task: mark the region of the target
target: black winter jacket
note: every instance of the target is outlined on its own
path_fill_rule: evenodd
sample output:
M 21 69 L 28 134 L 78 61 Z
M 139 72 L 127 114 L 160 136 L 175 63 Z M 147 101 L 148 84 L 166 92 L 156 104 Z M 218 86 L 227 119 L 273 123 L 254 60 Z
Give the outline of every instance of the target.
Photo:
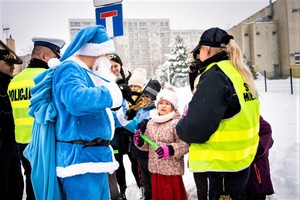
M 1 142 L 2 144 L 5 139 L 5 145 L 10 145 L 14 143 L 15 141 L 14 128 L 15 128 L 13 116 L 12 112 L 12 108 L 10 102 L 7 92 L 7 89 L 9 84 L 12 77 L 1 72 L 0 73 L 0 150 L 1 148 Z
M 12 77 L 1 72 L 0 73 L 0 193 L 1 199 L 22 199 L 24 186 L 20 160 L 18 153 L 17 146 L 15 139 L 14 128 L 15 128 L 11 104 L 7 93 L 7 89 L 10 81 Z
M 210 137 L 217 129 L 221 120 L 229 118 L 238 113 L 241 107 L 240 106 L 235 90 L 231 81 L 219 67 L 216 63 L 215 65 L 201 75 L 197 89 L 188 106 L 188 114 L 179 121 L 176 127 L 177 133 L 180 139 L 188 143 L 203 143 L 209 140 Z M 223 51 L 206 60 L 202 63 L 201 67 L 205 67 L 214 62 L 218 62 L 224 60 L 228 60 L 228 56 L 226 52 Z

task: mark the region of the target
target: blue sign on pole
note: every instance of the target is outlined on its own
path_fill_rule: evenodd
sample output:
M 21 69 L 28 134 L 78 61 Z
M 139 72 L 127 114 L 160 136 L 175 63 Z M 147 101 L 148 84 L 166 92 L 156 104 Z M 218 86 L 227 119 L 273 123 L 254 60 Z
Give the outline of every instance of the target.
M 96 24 L 98 25 L 102 25 L 105 27 L 106 27 L 107 32 L 110 37 L 122 36 L 123 34 L 123 21 L 122 8 L 122 4 L 115 4 L 113 5 L 105 6 L 96 8 L 95 10 L 96 18 Z

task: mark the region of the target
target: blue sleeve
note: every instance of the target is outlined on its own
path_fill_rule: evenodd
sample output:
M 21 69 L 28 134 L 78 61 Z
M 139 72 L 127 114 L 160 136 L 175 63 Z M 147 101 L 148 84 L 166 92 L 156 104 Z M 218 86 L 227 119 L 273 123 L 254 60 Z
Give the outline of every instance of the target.
M 58 68 L 54 78 L 53 83 L 56 93 L 61 101 L 65 106 L 67 111 L 74 115 L 81 116 L 86 115 L 91 113 L 95 113 L 103 111 L 103 109 L 110 108 L 113 102 L 112 97 L 108 88 L 104 86 L 95 87 L 93 82 L 87 74 L 81 67 L 69 62 L 64 65 Z
M 136 116 L 135 118 L 130 121 L 131 122 L 127 124 L 124 128 L 130 131 L 131 132 L 135 132 L 137 128 L 139 122 Z

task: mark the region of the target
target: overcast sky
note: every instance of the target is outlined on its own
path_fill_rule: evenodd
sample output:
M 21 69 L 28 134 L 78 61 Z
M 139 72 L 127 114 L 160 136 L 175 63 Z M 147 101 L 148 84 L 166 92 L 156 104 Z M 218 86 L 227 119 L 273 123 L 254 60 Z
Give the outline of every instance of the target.
M 68 28 L 68 20 L 71 18 L 95 18 L 95 9 L 93 0 L 79 0 L 75 1 L 67 0 L 10 0 L 0 0 L 0 8 L 1 40 L 5 40 L 6 35 L 3 31 L 3 26 L 9 26 L 9 32 L 16 41 L 16 50 L 19 55 L 23 55 L 28 52 L 32 45 L 31 37 L 54 37 L 64 39 L 69 45 L 70 39 Z M 261 10 L 269 4 L 269 0 L 192 0 L 166 0 L 162 1 L 154 0 L 123 0 L 123 18 L 127 19 L 132 18 L 159 18 L 170 19 L 170 25 L 171 29 L 205 29 L 217 26 L 225 29 L 234 26 L 251 15 Z

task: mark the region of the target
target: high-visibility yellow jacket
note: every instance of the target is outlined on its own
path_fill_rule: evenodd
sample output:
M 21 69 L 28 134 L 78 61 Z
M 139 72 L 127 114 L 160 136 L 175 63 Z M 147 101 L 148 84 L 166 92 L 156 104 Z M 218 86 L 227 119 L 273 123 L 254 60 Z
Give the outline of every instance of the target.
M 30 89 L 34 84 L 33 78 L 38 74 L 45 70 L 44 68 L 27 68 L 13 78 L 9 85 L 8 89 L 8 93 L 12 106 L 15 125 L 15 138 L 17 143 L 21 143 L 25 144 L 30 142 L 31 136 L 32 127 L 34 119 L 28 114 L 29 105 L 30 101 Z
M 189 168 L 194 172 L 217 171 L 225 171 L 230 172 L 239 171 L 248 167 L 253 160 L 256 153 L 259 139 L 258 133 L 259 131 L 259 120 L 260 112 L 258 99 L 250 93 L 242 77 L 228 59 L 217 63 L 220 68 L 231 80 L 238 96 L 239 102 L 241 106 L 241 110 L 234 116 L 228 119 L 221 120 L 217 130 L 213 133 L 207 142 L 203 143 L 191 143 L 189 150 Z M 216 64 L 216 63 L 211 63 L 206 70 L 208 70 Z

